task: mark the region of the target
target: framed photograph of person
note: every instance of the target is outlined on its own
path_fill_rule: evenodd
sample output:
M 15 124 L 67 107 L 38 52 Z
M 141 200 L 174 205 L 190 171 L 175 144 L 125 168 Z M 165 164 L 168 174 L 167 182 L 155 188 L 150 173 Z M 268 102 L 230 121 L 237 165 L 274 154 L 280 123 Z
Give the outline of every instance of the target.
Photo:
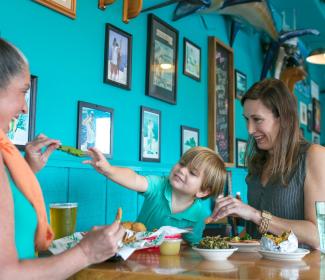
M 245 140 L 240 139 L 236 139 L 236 157 L 237 167 L 242 168 L 246 168 L 245 159 L 246 150 L 247 146 L 247 141 Z
M 146 95 L 153 97 L 172 104 L 176 104 L 177 80 L 178 33 L 178 31 L 157 17 L 152 14 L 149 14 L 148 19 L 148 31 L 147 50 Z
M 321 105 L 319 101 L 315 98 L 312 99 L 313 117 L 313 131 L 319 134 L 321 131 Z
M 141 106 L 141 123 L 140 146 L 140 161 L 160 162 L 161 140 L 161 112 L 147 107 Z
M 87 151 L 87 149 L 91 147 L 95 147 L 99 149 L 107 158 L 112 158 L 113 154 L 113 138 L 114 110 L 106 107 L 85 102 L 79 101 L 78 104 L 78 122 L 77 143 L 77 147 L 83 151 Z
M 300 108 L 299 112 L 300 116 L 300 124 L 307 125 L 307 105 L 305 103 L 301 102 L 298 104 L 300 104 Z
M 76 18 L 76 1 L 78 0 L 34 0 L 34 1 L 43 5 L 67 16 L 74 19 Z
M 199 129 L 185 126 L 181 126 L 181 155 L 182 155 L 188 150 L 194 147 L 199 146 Z
M 183 71 L 184 75 L 186 75 L 198 81 L 200 81 L 201 77 L 201 48 L 186 38 L 184 38 L 183 43 Z
M 243 95 L 246 93 L 247 89 L 247 76 L 243 73 L 238 70 L 235 70 L 235 86 L 236 98 L 240 100 L 241 100 Z
M 104 82 L 106 83 L 126 89 L 131 90 L 132 49 L 132 35 L 123 31 L 120 29 L 110 24 L 106 24 L 105 47 L 105 59 Z
M 10 123 L 9 130 L 7 134 L 8 138 L 16 145 L 19 150 L 24 150 L 26 144 L 34 138 L 35 134 L 36 105 L 37 85 L 37 80 L 38 80 L 37 76 L 31 75 L 31 83 L 30 87 L 25 96 L 25 98 L 28 110 L 28 114 L 20 114 L 18 119 L 12 119 Z

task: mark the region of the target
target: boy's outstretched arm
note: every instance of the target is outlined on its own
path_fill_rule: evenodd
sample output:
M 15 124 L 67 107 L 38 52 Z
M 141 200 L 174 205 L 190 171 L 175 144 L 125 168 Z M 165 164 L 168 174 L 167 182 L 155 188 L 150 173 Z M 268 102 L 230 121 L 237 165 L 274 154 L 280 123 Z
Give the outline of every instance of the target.
M 140 192 L 145 192 L 148 187 L 148 183 L 146 178 L 138 174 L 132 170 L 128 168 L 118 167 L 113 166 L 108 162 L 103 154 L 96 148 L 89 148 L 88 155 L 93 159 L 83 161 L 84 164 L 89 164 L 93 166 L 97 171 L 107 177 L 111 180 L 129 189 L 134 190 Z

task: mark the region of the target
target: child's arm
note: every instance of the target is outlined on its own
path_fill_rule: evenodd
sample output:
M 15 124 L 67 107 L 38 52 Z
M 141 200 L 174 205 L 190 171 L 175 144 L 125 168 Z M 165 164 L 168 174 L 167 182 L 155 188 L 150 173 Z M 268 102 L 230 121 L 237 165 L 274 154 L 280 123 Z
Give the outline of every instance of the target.
M 83 161 L 84 164 L 89 164 L 93 166 L 97 171 L 107 177 L 111 180 L 129 189 L 134 190 L 140 192 L 145 192 L 148 187 L 148 183 L 145 177 L 138 174 L 132 170 L 128 168 L 117 167 L 113 166 L 108 162 L 103 154 L 96 148 L 89 148 L 88 154 L 93 159 Z

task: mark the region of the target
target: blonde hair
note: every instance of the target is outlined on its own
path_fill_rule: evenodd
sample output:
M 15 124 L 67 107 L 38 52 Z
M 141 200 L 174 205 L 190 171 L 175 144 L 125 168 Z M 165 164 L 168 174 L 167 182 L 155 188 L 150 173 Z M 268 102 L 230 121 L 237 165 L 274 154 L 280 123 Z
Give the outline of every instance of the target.
M 270 110 L 275 118 L 279 118 L 280 126 L 278 134 L 273 149 L 273 156 L 270 163 L 271 167 L 270 182 L 280 181 L 282 184 L 287 185 L 292 171 L 295 167 L 297 163 L 297 159 L 301 144 L 306 143 L 300 133 L 297 109 L 297 104 L 296 97 L 291 93 L 287 87 L 281 80 L 273 79 L 266 79 L 254 84 L 246 93 L 245 93 L 240 103 L 244 106 L 246 100 L 260 100 L 264 106 Z M 269 153 L 267 151 L 259 149 L 254 138 L 250 136 L 246 153 L 246 160 L 248 167 L 248 176 L 261 176 L 266 163 L 269 158 Z
M 209 195 L 205 197 L 214 196 L 218 195 L 223 192 L 225 182 L 226 178 L 226 170 L 225 165 L 221 157 L 212 150 L 208 148 L 199 146 L 190 149 L 183 155 L 179 161 L 180 164 L 187 167 L 191 172 L 203 171 L 203 180 L 201 188 L 201 192 L 209 191 Z

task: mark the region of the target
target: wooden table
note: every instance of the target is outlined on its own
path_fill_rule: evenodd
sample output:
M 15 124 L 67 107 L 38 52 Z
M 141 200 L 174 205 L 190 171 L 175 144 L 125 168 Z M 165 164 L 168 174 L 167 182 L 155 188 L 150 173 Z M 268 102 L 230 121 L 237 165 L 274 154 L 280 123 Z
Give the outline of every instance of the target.
M 81 271 L 72 277 L 73 280 L 104 279 L 130 279 L 134 280 L 165 279 L 172 279 L 179 280 L 186 279 L 190 280 L 195 279 L 281 279 L 288 279 L 292 280 L 299 279 L 325 279 L 325 255 L 321 256 L 320 251 L 313 251 L 301 260 L 288 262 L 263 259 L 259 253 L 245 253 L 235 252 L 228 260 L 214 262 L 205 260 L 190 248 L 182 248 L 180 256 L 162 256 L 157 252 L 135 252 L 127 261 L 111 262 L 107 262 L 95 265 Z

